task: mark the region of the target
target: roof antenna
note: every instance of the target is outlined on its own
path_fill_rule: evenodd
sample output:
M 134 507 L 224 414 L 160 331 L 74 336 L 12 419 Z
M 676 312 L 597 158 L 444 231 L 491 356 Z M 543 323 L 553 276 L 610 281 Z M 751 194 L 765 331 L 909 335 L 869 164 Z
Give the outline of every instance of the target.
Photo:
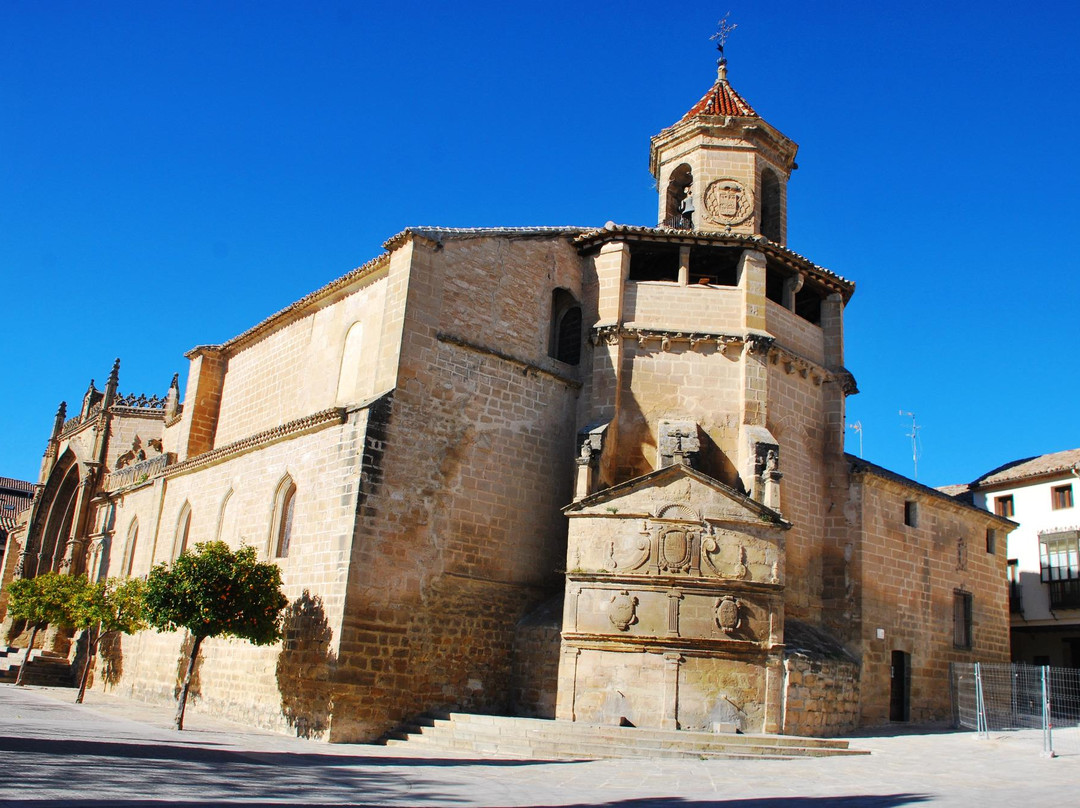
M 918 455 L 917 440 L 918 430 L 922 428 L 916 424 L 915 414 L 912 412 L 900 410 L 898 414 L 910 416 L 912 424 L 911 431 L 907 436 L 911 438 L 912 442 L 912 453 L 914 468 L 914 475 L 913 479 L 917 481 L 918 477 Z
M 726 68 L 727 60 L 724 54 L 724 47 L 728 38 L 738 25 L 729 23 L 728 18 L 731 12 L 727 12 L 718 22 L 716 32 L 709 39 L 717 43 L 717 49 L 720 55 L 717 62 L 718 72 L 718 77 L 722 79 L 726 77 Z
M 847 424 L 847 428 L 857 432 L 859 436 L 859 457 L 863 459 L 863 427 L 860 420 L 855 422 Z

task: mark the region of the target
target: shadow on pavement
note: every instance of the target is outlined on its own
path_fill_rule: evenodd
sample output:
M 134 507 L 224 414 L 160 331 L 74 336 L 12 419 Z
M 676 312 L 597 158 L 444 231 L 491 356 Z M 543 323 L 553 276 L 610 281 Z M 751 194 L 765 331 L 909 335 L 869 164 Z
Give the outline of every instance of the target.
M 201 763 L 262 765 L 275 767 L 308 766 L 332 767 L 337 766 L 471 766 L 516 767 L 536 765 L 571 764 L 583 762 L 574 760 L 447 758 L 421 758 L 357 755 L 310 754 L 283 752 L 247 752 L 174 745 L 129 743 L 106 741 L 0 737 L 0 752 L 69 756 L 104 757 L 181 761 Z M 0 800 L 0 808 L 6 804 Z
M 534 806 L 534 808 L 663 808 L 668 805 L 683 808 L 895 808 L 931 800 L 927 794 L 893 794 L 889 795 L 858 795 L 834 797 L 782 797 L 724 800 L 698 800 L 678 798 L 641 798 L 622 801 L 554 806 Z M 373 808 L 387 803 L 348 802 L 320 803 L 300 802 L 296 803 L 217 800 L 181 801 L 153 800 L 9 800 L 0 802 L 0 806 L 15 808 L 101 808 L 108 805 L 117 808 L 210 808 L 214 806 L 242 805 L 246 808 L 280 808 L 284 805 L 302 805 L 306 808 Z M 409 805 L 422 805 L 422 800 L 410 801 Z

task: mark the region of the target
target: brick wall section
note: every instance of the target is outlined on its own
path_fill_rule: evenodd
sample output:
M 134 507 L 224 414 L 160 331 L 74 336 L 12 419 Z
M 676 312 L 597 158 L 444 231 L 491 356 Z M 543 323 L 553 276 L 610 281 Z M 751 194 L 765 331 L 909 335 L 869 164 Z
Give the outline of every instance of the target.
M 228 360 L 213 348 L 199 348 L 188 354 L 191 364 L 189 369 L 183 417 L 177 438 L 179 443 L 177 453 L 180 460 L 198 455 L 213 448 L 221 406 L 222 387 Z
M 1009 662 L 1009 621 L 1003 541 L 994 555 L 986 552 L 985 531 L 988 526 L 1002 527 L 990 515 L 943 500 L 914 485 L 907 485 L 869 473 L 852 475 L 850 512 L 862 530 L 862 543 L 855 546 L 851 564 L 861 616 L 861 654 L 862 658 L 861 721 L 865 726 L 886 723 L 889 715 L 891 653 L 896 650 L 911 654 L 910 717 L 911 722 L 947 721 L 950 717 L 949 662 Z M 953 647 L 953 609 L 955 589 L 973 594 L 973 646 L 968 650 Z M 917 528 L 904 525 L 904 501 L 915 500 L 918 510 Z M 877 629 L 884 630 L 884 638 L 878 638 Z

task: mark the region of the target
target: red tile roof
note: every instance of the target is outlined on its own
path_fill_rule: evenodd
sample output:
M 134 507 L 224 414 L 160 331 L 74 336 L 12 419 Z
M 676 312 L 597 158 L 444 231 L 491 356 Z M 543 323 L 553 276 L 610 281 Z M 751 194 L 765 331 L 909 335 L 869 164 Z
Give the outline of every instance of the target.
M 743 98 L 731 87 L 726 78 L 726 71 L 722 69 L 716 82 L 699 102 L 688 111 L 678 123 L 683 123 L 701 115 L 718 116 L 745 117 L 760 117 L 744 98 Z

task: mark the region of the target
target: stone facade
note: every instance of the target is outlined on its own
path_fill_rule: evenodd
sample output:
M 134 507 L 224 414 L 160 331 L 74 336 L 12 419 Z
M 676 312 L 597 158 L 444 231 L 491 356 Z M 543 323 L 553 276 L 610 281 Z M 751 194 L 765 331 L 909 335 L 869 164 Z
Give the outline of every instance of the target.
M 976 536 L 1012 525 L 843 454 L 844 401 L 857 389 L 843 359 L 843 311 L 855 285 L 786 248 L 786 192 L 797 146 L 759 117 L 722 76 L 694 110 L 652 140 L 652 167 L 661 191 L 659 227 L 407 229 L 386 242 L 383 254 L 223 344 L 193 348 L 182 402 L 176 379 L 164 399 L 120 395 L 118 365 L 102 392 L 91 384 L 77 416 L 57 415 L 33 505 L 5 558 L 5 578 L 54 569 L 93 576 L 140 576 L 202 540 L 251 545 L 280 566 L 289 602 L 283 643 L 265 649 L 227 640 L 205 642 L 192 705 L 267 727 L 334 741 L 374 740 L 425 709 L 455 709 L 688 729 L 829 733 L 896 718 L 939 719 L 947 702 L 943 671 L 951 659 L 1007 659 L 1007 613 L 996 607 L 1005 557 L 975 551 Z M 186 637 L 149 631 L 107 643 L 95 684 L 153 700 L 173 698 Z M 904 654 L 904 692 L 890 691 L 890 662 Z M 958 602 L 972 623 L 958 649 L 953 617 Z M 919 528 L 902 525 L 908 499 L 918 500 Z

